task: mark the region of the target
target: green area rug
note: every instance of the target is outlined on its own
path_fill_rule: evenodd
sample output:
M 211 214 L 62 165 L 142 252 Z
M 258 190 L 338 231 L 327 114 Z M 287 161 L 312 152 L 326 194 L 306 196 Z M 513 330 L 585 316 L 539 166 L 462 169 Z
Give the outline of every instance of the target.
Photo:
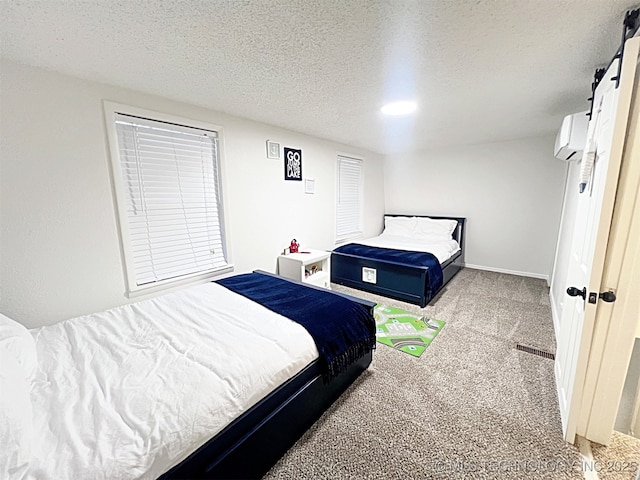
M 378 342 L 419 358 L 445 325 L 444 321 L 439 320 L 412 313 L 398 308 L 377 304 L 374 309 L 377 330 L 376 335 Z

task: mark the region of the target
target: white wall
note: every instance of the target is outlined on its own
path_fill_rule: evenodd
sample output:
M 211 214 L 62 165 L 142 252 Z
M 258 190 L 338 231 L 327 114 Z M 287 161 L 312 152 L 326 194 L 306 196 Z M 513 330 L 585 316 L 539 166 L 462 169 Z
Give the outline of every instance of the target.
M 2 60 L 0 71 L 0 100 L 0 311 L 30 327 L 50 324 L 63 319 L 127 303 L 109 168 L 109 155 L 102 101 L 108 100 L 212 123 L 223 126 L 226 204 L 230 246 L 237 273 L 259 268 L 275 272 L 277 254 L 295 237 L 307 248 L 331 249 L 334 241 L 336 154 L 340 152 L 365 157 L 365 235 L 377 234 L 381 228 L 384 209 L 382 157 L 369 152 L 189 105 L 116 87 L 85 81 Z M 305 196 L 303 182 L 284 182 L 283 161 L 266 159 L 266 139 L 303 150 L 303 176 L 316 179 L 316 194 Z
M 552 152 L 554 139 L 550 137 L 520 139 L 513 141 L 433 150 L 410 154 L 397 154 L 385 158 L 385 213 L 404 213 L 460 216 L 467 218 L 465 261 L 469 266 L 548 279 L 552 268 L 562 203 L 566 164 L 554 158 Z

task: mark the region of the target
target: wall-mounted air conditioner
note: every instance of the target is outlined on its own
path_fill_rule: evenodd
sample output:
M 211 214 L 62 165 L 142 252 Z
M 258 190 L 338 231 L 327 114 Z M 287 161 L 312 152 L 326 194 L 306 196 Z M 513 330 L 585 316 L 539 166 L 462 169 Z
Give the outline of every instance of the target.
M 588 126 L 588 111 L 578 113 L 566 116 L 563 120 L 561 127 L 556 137 L 554 151 L 555 157 L 564 160 L 568 160 L 581 159 L 582 153 L 586 145 L 586 141 Z

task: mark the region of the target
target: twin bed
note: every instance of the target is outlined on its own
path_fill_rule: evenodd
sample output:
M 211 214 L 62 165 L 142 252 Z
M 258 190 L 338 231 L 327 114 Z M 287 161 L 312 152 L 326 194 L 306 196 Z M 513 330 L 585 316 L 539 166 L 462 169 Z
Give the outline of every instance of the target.
M 455 217 L 385 215 L 385 228 L 380 236 L 359 241 L 355 244 L 348 244 L 334 249 L 331 256 L 331 282 L 397 299 L 425 307 L 464 265 L 464 236 L 465 218 Z
M 264 474 L 371 362 L 375 338 L 373 303 L 284 280 L 266 273 L 255 272 L 189 288 L 163 296 L 29 331 L 7 317 L 0 318 L 0 478 L 258 478 Z M 296 316 L 295 305 L 300 298 L 313 303 L 322 323 L 306 327 L 276 312 L 281 308 Z M 341 350 L 334 350 L 335 334 L 348 341 Z M 318 334 L 330 336 L 328 347 L 317 340 Z M 248 298 L 261 296 L 262 305 Z
M 254 272 L 213 282 L 30 331 L 0 313 L 0 478 L 260 478 L 353 382 L 370 365 L 375 341 L 374 303 L 281 278 L 265 272 Z M 331 281 L 425 306 L 463 265 L 464 218 L 387 216 L 383 235 L 331 253 Z

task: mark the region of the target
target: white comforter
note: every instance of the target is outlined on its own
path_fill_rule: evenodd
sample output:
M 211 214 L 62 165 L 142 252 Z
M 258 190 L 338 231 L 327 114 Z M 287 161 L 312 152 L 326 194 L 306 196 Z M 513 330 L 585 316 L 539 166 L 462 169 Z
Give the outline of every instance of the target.
M 301 370 L 318 356 L 314 342 L 303 327 L 214 283 L 209 283 L 154 299 L 92 315 L 80 317 L 32 331 L 38 350 L 39 367 L 32 393 L 36 438 L 28 478 L 48 479 L 155 478 L 180 461 L 272 390 Z
M 432 253 L 438 259 L 441 264 L 451 257 L 454 254 L 460 250 L 459 243 L 452 239 L 445 239 L 435 236 L 431 238 L 426 238 L 418 239 L 401 236 L 392 235 L 384 234 L 374 237 L 357 241 L 355 243 L 376 247 L 385 248 Z

